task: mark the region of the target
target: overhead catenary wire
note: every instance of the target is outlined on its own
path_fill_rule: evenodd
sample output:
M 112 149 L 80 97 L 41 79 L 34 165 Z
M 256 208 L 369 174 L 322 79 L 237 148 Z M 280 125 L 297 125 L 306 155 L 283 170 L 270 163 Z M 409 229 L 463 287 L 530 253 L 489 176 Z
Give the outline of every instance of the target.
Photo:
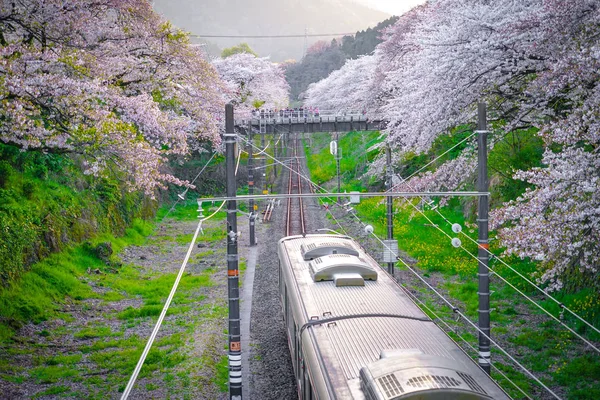
M 598 352 L 600 353 L 600 350 L 589 341 L 577 333 L 567 325 L 554 316 L 532 299 L 519 290 L 495 271 L 488 266 L 486 267 L 494 273 L 512 288 L 531 302 L 545 313 Z M 544 295 L 556 302 L 562 308 L 568 311 L 594 330 L 600 333 L 600 331 L 571 310 L 548 294 L 536 285 L 534 285 L 537 289 L 542 291 Z M 431 225 L 442 231 L 447 236 L 451 239 L 453 238 L 448 235 L 429 219 L 420 209 L 410 202 L 411 206 L 428 219 Z M 298 174 L 303 178 L 325 193 L 329 193 L 327 190 L 312 181 L 304 175 Z M 438 157 L 437 156 L 436 160 L 473 136 L 476 132 L 473 133 Z M 505 263 L 497 256 L 486 249 L 487 252 L 516 272 L 512 267 Z M 289 169 L 292 170 L 281 162 L 270 155 L 266 154 L 269 157 Z M 461 245 L 461 248 L 471 256 L 477 259 L 478 258 L 468 251 L 465 247 Z M 403 184 L 409 184 L 405 181 L 419 172 L 419 170 L 406 179 L 400 178 L 403 179 Z M 530 283 L 532 283 L 520 274 L 518 275 L 525 279 Z M 469 238 L 474 241 L 470 236 Z
M 496 259 L 531 285 L 540 292 L 547 298 L 555 303 L 562 309 L 566 311 L 595 332 L 600 334 L 600 329 L 596 328 L 589 322 L 573 311 L 530 280 L 507 263 L 499 256 L 493 253 L 489 249 L 481 248 L 487 253 Z M 414 172 L 409 176 L 405 178 L 397 174 L 395 174 L 402 182 L 387 190 L 386 193 L 391 192 L 404 184 L 410 189 L 412 189 L 409 180 L 442 157 L 450 152 L 475 135 L 478 132 L 476 131 L 471 134 L 422 167 L 418 170 Z M 436 208 L 436 212 L 447 224 L 454 225 Z M 472 238 L 463 231 L 459 232 L 477 245 L 477 241 Z M 559 321 L 564 326 L 571 331 L 572 331 L 567 325 Z M 414 207 L 422 214 L 425 215 L 422 211 L 411 204 Z M 535 301 L 530 300 L 539 307 L 540 307 Z M 494 271 L 499 277 L 501 277 L 498 273 Z M 462 245 L 461 247 L 466 250 Z
M 181 196 L 179 194 L 177 200 L 175 201 L 171 207 L 163 217 L 159 223 L 159 226 L 170 213 L 174 210 L 177 205 L 182 199 L 183 195 L 187 192 L 188 189 L 186 189 Z M 196 176 L 190 183 L 190 185 L 194 185 L 192 184 L 197 180 L 217 154 L 216 150 L 205 164 L 201 170 Z
M 442 295 L 417 272 L 400 257 L 382 240 L 373 232 L 371 234 L 385 247 L 390 251 L 390 253 L 395 255 L 396 259 L 402 263 L 414 275 L 420 280 L 454 311 L 453 312 L 460 316 L 465 321 L 474 328 L 494 345 L 498 349 L 508 357 L 518 366 L 547 391 L 557 399 L 562 399 L 548 387 L 530 371 L 520 363 L 502 347 L 488 335 L 484 332 L 455 306 Z
M 393 254 L 396 258 L 399 261 L 412 273 L 441 299 L 447 305 L 464 320 L 485 336 L 493 344 L 517 365 L 545 389 L 556 398 L 559 399 L 561 398 L 545 385 L 530 371 L 521 364 L 497 343 L 494 341 L 474 324 L 470 319 L 460 312 L 458 308 L 456 307 L 440 293 L 417 272 L 412 268 L 392 249 L 375 233 L 371 231 L 371 235 Z M 352 212 L 351 215 L 356 218 L 361 225 L 366 226 L 366 225 L 356 214 Z M 468 345 L 476 351 L 470 344 Z
M 462 140 L 428 163 L 416 171 L 412 173 L 409 177 L 405 178 L 399 177 L 402 181 L 399 185 L 394 185 L 389 189 L 385 193 L 393 191 L 396 187 L 407 183 L 407 181 L 434 163 L 447 154 L 451 151 L 455 149 L 462 144 L 473 137 L 477 132 L 472 132 L 471 134 Z
M 479 351 L 465 339 L 433 310 L 428 306 L 421 300 L 416 296 L 408 290 L 404 284 L 401 284 L 401 288 L 404 289 L 404 292 L 422 307 L 430 313 L 450 331 L 451 331 L 474 352 Z M 491 367 L 518 390 L 528 399 L 532 399 L 532 397 L 528 394 L 498 368 L 493 364 L 491 364 Z
M 395 256 L 397 260 L 401 261 L 407 268 L 410 271 L 420 280 L 441 299 L 456 313 L 464 320 L 484 336 L 510 359 L 520 368 L 524 371 L 541 386 L 557 399 L 561 398 L 542 382 L 530 371 L 521 364 L 497 343 L 478 327 L 456 307 L 440 293 L 403 260 L 383 241 L 373 232 L 370 233 Z M 327 193 L 327 191 L 301 174 L 298 174 L 319 188 Z M 365 225 L 355 213 L 351 213 L 361 224 Z M 271 158 L 285 167 L 291 170 L 291 169 L 281 162 L 273 157 Z
M 483 248 L 488 254 L 498 261 L 531 285 L 540 292 L 547 298 L 557 304 L 562 309 L 568 312 L 573 316 L 590 328 L 596 332 L 600 334 L 600 330 L 584 319 L 561 302 L 549 294 L 544 290 L 503 260 L 502 258 L 491 252 L 489 249 Z M 468 239 L 477 245 L 477 241 L 476 241 L 463 231 L 459 232 Z M 437 208 L 436 211 L 448 224 L 452 225 L 452 222 L 447 219 Z
M 594 349 L 596 352 L 600 353 L 600 349 L 599 349 L 592 343 L 579 334 L 536 302 L 503 277 L 496 272 L 495 270 L 488 266 L 485 267 L 491 272 L 492 272 L 505 283 L 538 308 L 561 325 L 578 338 Z M 409 202 L 416 210 L 422 214 L 425 219 L 434 227 L 451 240 L 453 240 L 451 236 L 438 226 L 422 211 L 411 202 Z M 461 244 L 460 247 L 469 255 L 473 258 L 478 261 L 478 257 L 473 254 Z
M 263 35 L 218 35 L 210 34 L 206 35 L 200 34 L 190 34 L 190 37 L 199 38 L 246 38 L 257 39 L 280 38 L 293 38 L 316 37 L 329 37 L 350 36 L 354 36 L 356 32 L 347 32 L 343 33 L 326 33 L 304 34 Z
M 488 249 L 483 248 L 484 251 L 496 259 L 538 290 L 547 298 L 555 302 L 561 308 L 568 312 L 589 327 L 600 334 L 600 330 L 587 321 L 556 299 L 530 280 Z M 600 349 L 595 346 L 553 315 L 539 304 L 519 290 L 494 270 L 487 266 L 488 269 L 493 272 L 502 280 L 536 306 L 542 310 L 553 319 L 563 326 L 568 330 L 600 353 Z M 424 212 L 414 205 L 412 202 L 408 201 L 411 205 L 416 210 L 426 218 L 432 227 L 435 227 L 451 239 L 453 238 L 445 232 L 430 220 Z M 412 189 L 408 181 L 416 173 L 413 173 L 410 177 L 406 178 L 399 177 L 402 181 L 397 187 L 404 184 Z M 453 223 L 449 220 L 436 208 L 436 213 L 448 224 L 453 225 Z M 478 246 L 478 242 L 472 238 L 463 231 L 459 232 Z M 477 259 L 478 258 L 467 250 L 463 245 L 459 246 L 472 257 Z

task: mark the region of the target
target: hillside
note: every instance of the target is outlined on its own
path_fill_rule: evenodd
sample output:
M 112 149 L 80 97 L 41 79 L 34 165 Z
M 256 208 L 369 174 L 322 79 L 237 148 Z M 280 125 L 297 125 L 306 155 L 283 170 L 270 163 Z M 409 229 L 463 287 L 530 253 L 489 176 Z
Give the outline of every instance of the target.
M 358 32 L 352 36 L 345 36 L 340 40 L 333 39 L 330 43 L 323 41 L 309 48 L 306 55 L 300 62 L 288 64 L 286 68 L 286 78 L 290 86 L 290 100 L 294 102 L 301 101 L 300 97 L 310 84 L 325 78 L 334 71 L 341 68 L 348 59 L 355 59 L 359 56 L 372 53 L 377 45 L 381 43 L 380 32 L 397 21 L 399 17 L 391 17 L 379 23 L 374 27 Z
M 386 13 L 374 10 L 347 0 L 266 0 L 259 3 L 239 0 L 223 0 L 218 2 L 203 0 L 199 1 L 187 0 L 155 0 L 154 9 L 181 28 L 196 34 L 225 35 L 276 35 L 303 34 L 307 28 L 309 34 L 326 33 L 349 33 L 365 29 L 389 17 Z M 272 61 L 283 61 L 287 59 L 301 59 L 304 48 L 304 38 L 277 38 L 267 39 L 215 38 L 209 40 L 222 48 L 231 46 L 241 42 L 246 42 L 262 56 L 271 56 Z M 331 38 L 308 37 L 308 46 L 321 39 L 330 40 Z

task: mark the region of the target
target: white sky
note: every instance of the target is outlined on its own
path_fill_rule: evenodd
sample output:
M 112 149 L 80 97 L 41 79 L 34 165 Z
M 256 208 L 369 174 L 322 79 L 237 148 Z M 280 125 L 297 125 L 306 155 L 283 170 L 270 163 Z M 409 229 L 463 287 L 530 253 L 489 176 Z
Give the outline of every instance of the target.
M 425 3 L 426 0 L 354 0 L 372 8 L 380 10 L 395 15 L 399 15 L 409 10 L 415 6 L 421 4 Z

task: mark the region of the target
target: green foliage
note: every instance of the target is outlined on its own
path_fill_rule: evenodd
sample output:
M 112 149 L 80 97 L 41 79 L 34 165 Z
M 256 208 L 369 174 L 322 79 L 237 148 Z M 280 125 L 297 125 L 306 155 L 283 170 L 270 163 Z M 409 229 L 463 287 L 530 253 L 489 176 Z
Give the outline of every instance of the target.
M 216 372 L 217 370 L 216 379 L 216 383 L 222 392 L 228 392 L 229 370 L 228 360 L 227 356 L 222 356 L 219 361 L 216 365 Z
M 530 185 L 520 180 L 513 179 L 513 176 L 516 171 L 523 171 L 528 170 L 534 167 L 540 167 L 544 150 L 544 142 L 538 135 L 538 128 L 531 128 L 527 130 L 514 131 L 506 135 L 499 141 L 495 145 L 489 155 L 489 168 L 491 176 L 493 196 L 492 200 L 496 200 L 504 202 L 515 199 L 523 193 Z
M 299 94 L 305 92 L 309 85 L 322 79 L 327 77 L 330 73 L 342 67 L 347 59 L 354 59 L 362 55 L 370 54 L 381 41 L 380 31 L 386 27 L 396 22 L 398 17 L 391 17 L 381 22 L 374 27 L 358 32 L 354 35 L 343 36 L 340 42 L 339 39 L 333 39 L 330 43 L 318 42 L 311 47 L 299 63 L 289 64 L 286 69 L 286 78 L 290 86 L 290 97 L 292 102 L 299 101 Z
M 253 50 L 250 47 L 247 43 L 243 42 L 238 45 L 223 49 L 221 56 L 222 58 L 226 58 L 235 54 L 245 53 L 255 55 L 253 56 L 258 57 L 258 54 Z
M 123 233 L 136 217 L 153 213 L 138 194 L 128 192 L 116 178 L 95 179 L 83 175 L 76 164 L 77 160 L 66 155 L 48 154 L 33 151 L 22 152 L 14 146 L 0 144 L 0 211 L 0 286 L 6 286 L 23 275 L 33 263 L 72 244 L 79 243 L 103 232 Z
M 352 191 L 359 190 L 367 183 L 363 181 L 362 175 L 366 172 L 368 165 L 374 158 L 378 154 L 378 150 L 366 151 L 370 148 L 383 140 L 379 132 L 374 131 L 370 132 L 350 132 L 340 137 L 338 143 L 338 150 L 342 155 L 340 162 L 340 171 L 342 183 L 342 190 Z M 311 173 L 311 179 L 320 185 L 335 179 L 337 170 L 335 158 L 330 153 L 329 144 L 332 139 L 330 134 L 320 133 L 322 134 L 311 134 L 311 138 L 310 142 L 305 140 L 304 145 L 307 156 L 307 160 Z M 311 149 L 315 152 L 311 154 Z
M 0 290 L 0 310 L 2 310 L 2 318 L 0 324 L 0 340 L 6 340 L 12 337 L 14 331 L 27 322 L 39 323 L 53 317 L 69 318 L 59 312 L 61 305 L 70 300 L 80 300 L 99 297 L 91 289 L 87 283 L 79 278 L 87 274 L 87 268 L 92 270 L 104 268 L 105 264 L 88 251 L 89 245 L 83 244 L 66 250 L 58 254 L 53 254 L 32 266 L 31 270 L 22 275 L 21 279 L 12 282 L 6 287 Z M 136 221 L 133 226 L 127 230 L 127 235 L 118 239 L 112 237 L 113 249 L 119 250 L 128 244 L 140 243 L 140 239 L 144 233 L 148 233 L 149 225 L 143 221 Z M 110 240 L 111 236 L 107 235 L 97 240 L 105 241 Z M 131 276 L 129 272 L 123 271 L 125 276 Z

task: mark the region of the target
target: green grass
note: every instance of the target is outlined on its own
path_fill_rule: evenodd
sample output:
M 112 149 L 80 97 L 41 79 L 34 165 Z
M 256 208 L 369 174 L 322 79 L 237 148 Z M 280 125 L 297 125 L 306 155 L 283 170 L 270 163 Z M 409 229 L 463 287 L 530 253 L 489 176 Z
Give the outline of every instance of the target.
M 34 399 L 43 397 L 47 396 L 64 394 L 65 393 L 70 391 L 70 388 L 66 386 L 60 385 L 56 385 L 58 386 L 53 386 L 40 392 L 36 393 L 33 397 Z
M 228 356 L 221 356 L 220 360 L 216 365 L 216 369 L 217 373 L 215 378 L 216 382 L 215 382 L 219 388 L 221 392 L 227 392 L 228 390 L 229 373 Z
M 338 148 L 342 155 L 340 162 L 340 173 L 343 181 L 342 190 L 358 190 L 361 186 L 359 177 L 365 172 L 368 165 L 379 152 L 378 150 L 366 151 L 372 146 L 382 141 L 379 132 L 374 131 L 372 132 L 351 132 L 340 137 L 338 144 Z M 331 180 L 336 176 L 336 163 L 334 158 L 329 151 L 329 143 L 332 139 L 330 134 L 322 133 L 317 134 L 311 134 L 311 141 L 304 140 L 305 152 L 307 155 L 307 161 L 311 174 L 311 179 L 317 183 L 322 184 Z M 311 154 L 311 149 L 321 149 Z
M 71 381 L 75 381 L 79 380 L 80 372 L 76 369 L 70 366 L 42 366 L 32 369 L 29 373 L 30 377 L 38 384 L 49 384 L 58 382 L 60 380 L 69 378 Z
M 99 297 L 81 277 L 87 276 L 87 270 L 103 269 L 107 266 L 89 251 L 89 245 L 82 244 L 68 249 L 60 253 L 51 255 L 42 261 L 32 266 L 30 271 L 24 274 L 20 280 L 13 283 L 0 291 L 0 307 L 3 317 L 0 323 L 0 343 L 8 341 L 12 338 L 16 330 L 23 324 L 29 322 L 39 323 L 54 317 L 69 318 L 66 314 L 60 312 L 62 305 L 69 299 L 76 301 Z M 145 236 L 150 232 L 152 225 L 142 221 L 136 221 L 132 228 L 127 229 L 126 236 L 116 238 L 109 235 L 103 235 L 91 241 L 92 245 L 106 241 L 113 243 L 112 249 L 118 251 L 130 244 L 139 244 L 143 243 Z
M 0 291 L 0 307 L 2 314 L 0 321 L 0 345 L 4 346 L 6 357 L 27 356 L 42 348 L 47 355 L 32 357 L 33 366 L 26 368 L 12 366 L 3 356 L 0 362 L 0 379 L 17 384 L 28 383 L 43 385 L 33 397 L 48 397 L 103 398 L 114 388 L 122 389 L 148 339 L 129 334 L 130 329 L 156 320 L 176 278 L 176 273 L 156 273 L 134 265 L 122 265 L 117 252 L 130 245 L 149 245 L 148 237 L 154 229 L 155 224 L 136 220 L 123 237 L 101 234 L 84 244 L 73 246 L 32 266 L 31 270 L 10 286 Z M 214 285 L 212 277 L 217 270 L 210 268 L 196 274 L 188 273 L 183 276 L 168 313 L 173 318 L 165 322 L 175 333 L 156 340 L 141 372 L 141 378 L 153 375 L 173 376 L 173 393 L 188 397 L 193 378 L 184 370 L 191 362 L 185 353 L 194 332 L 205 318 L 223 319 L 227 317 L 227 304 L 202 304 L 206 297 L 202 292 L 204 288 Z M 111 307 L 102 317 L 113 322 L 109 325 L 77 325 L 78 321 L 64 311 L 67 304 L 84 310 L 90 306 L 84 301 L 90 299 L 107 303 L 124 299 L 137 299 L 140 306 L 117 311 Z M 37 323 L 58 318 L 65 320 L 66 324 L 44 326 L 38 337 L 59 341 L 64 337 L 71 345 L 64 354 L 51 354 L 52 348 L 43 343 L 31 345 L 14 336 L 18 328 L 29 321 Z M 215 382 L 210 383 L 221 388 L 227 385 L 227 362 L 223 365 L 216 357 L 212 363 Z M 200 240 L 216 241 L 224 239 L 224 229 L 205 223 L 205 234 Z M 101 243 L 109 243 L 114 252 L 108 259 L 108 265 L 97 258 L 94 249 Z M 68 385 L 74 382 L 81 382 L 86 387 L 79 392 L 72 392 Z M 166 237 L 164 245 L 177 243 L 177 237 Z M 214 250 L 208 250 L 195 257 L 206 257 L 214 254 Z M 90 282 L 101 289 L 96 292 L 91 289 Z M 120 328 L 114 328 L 116 322 L 121 323 Z M 146 390 L 152 391 L 152 383 Z M 93 375 L 102 372 L 102 377 Z
M 112 332 L 111 327 L 101 326 L 94 327 L 89 327 L 85 328 L 74 334 L 75 338 L 84 340 L 89 339 L 109 337 L 116 336 L 122 336 L 122 332 Z

